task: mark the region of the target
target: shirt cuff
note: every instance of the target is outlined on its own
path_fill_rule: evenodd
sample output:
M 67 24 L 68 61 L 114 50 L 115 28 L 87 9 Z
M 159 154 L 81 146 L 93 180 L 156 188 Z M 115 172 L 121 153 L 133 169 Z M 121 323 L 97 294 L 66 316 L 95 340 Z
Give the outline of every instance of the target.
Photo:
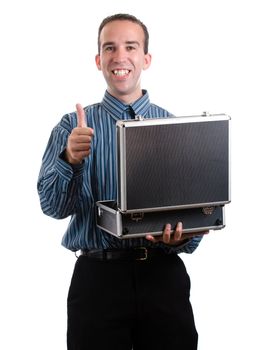
M 63 177 L 68 181 L 69 181 L 73 178 L 77 178 L 83 175 L 85 164 L 85 160 L 81 161 L 83 162 L 79 164 L 71 164 L 66 161 L 64 155 L 65 149 L 59 156 L 56 163 L 56 171 Z

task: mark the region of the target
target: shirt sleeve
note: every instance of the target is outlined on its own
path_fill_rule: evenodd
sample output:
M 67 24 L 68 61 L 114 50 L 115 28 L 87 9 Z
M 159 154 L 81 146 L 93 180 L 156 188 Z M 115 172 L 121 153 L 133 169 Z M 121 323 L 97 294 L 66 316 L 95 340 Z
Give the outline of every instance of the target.
M 174 250 L 175 248 L 176 253 L 186 253 L 190 254 L 193 253 L 200 243 L 203 237 L 203 235 L 199 235 L 192 238 L 191 238 L 186 242 L 180 245 L 173 248 Z
M 39 197 L 42 210 L 45 214 L 58 219 L 66 218 L 66 217 L 75 213 L 80 197 L 81 190 L 83 185 L 83 176 L 85 163 L 73 166 L 67 163 L 61 156 L 62 153 L 65 149 L 68 137 L 70 133 L 68 128 L 64 127 L 60 122 L 52 131 L 43 157 L 37 185 Z
M 181 243 L 182 244 L 176 245 L 169 245 L 162 243 L 158 243 L 159 246 L 164 249 L 167 254 L 171 254 L 176 253 L 176 254 L 185 253 L 189 254 L 193 253 L 200 243 L 203 237 L 203 235 L 199 235 L 192 238 L 186 240 Z

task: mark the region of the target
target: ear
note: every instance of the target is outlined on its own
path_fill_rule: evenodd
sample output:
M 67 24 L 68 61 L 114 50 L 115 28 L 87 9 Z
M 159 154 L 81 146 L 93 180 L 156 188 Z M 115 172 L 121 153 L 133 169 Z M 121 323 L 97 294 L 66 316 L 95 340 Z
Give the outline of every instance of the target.
M 98 53 L 95 57 L 95 62 L 98 69 L 99 70 L 101 70 L 101 59 L 99 54 Z
M 144 58 L 144 62 L 143 69 L 144 70 L 148 69 L 150 67 L 152 58 L 151 54 L 147 53 L 149 54 L 145 54 Z

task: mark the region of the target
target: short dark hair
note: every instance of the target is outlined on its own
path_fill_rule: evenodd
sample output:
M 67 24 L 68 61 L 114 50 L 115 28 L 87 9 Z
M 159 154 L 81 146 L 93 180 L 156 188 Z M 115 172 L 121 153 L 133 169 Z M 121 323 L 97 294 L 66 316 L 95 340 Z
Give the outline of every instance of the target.
M 118 14 L 112 15 L 105 18 L 101 23 L 98 30 L 98 52 L 100 55 L 100 35 L 102 30 L 106 24 L 114 21 L 121 20 L 125 21 L 130 21 L 139 25 L 140 25 L 143 30 L 144 34 L 144 53 L 147 54 L 148 52 L 149 39 L 149 35 L 148 30 L 144 23 L 142 23 L 139 19 L 134 16 L 129 14 L 120 13 Z

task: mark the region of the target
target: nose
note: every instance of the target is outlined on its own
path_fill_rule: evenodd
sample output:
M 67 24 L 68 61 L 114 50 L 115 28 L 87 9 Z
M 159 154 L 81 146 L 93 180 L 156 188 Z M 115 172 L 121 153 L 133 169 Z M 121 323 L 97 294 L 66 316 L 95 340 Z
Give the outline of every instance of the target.
M 117 48 L 116 48 L 114 56 L 114 61 L 118 63 L 125 61 L 127 56 L 127 53 L 124 47 L 119 47 Z

